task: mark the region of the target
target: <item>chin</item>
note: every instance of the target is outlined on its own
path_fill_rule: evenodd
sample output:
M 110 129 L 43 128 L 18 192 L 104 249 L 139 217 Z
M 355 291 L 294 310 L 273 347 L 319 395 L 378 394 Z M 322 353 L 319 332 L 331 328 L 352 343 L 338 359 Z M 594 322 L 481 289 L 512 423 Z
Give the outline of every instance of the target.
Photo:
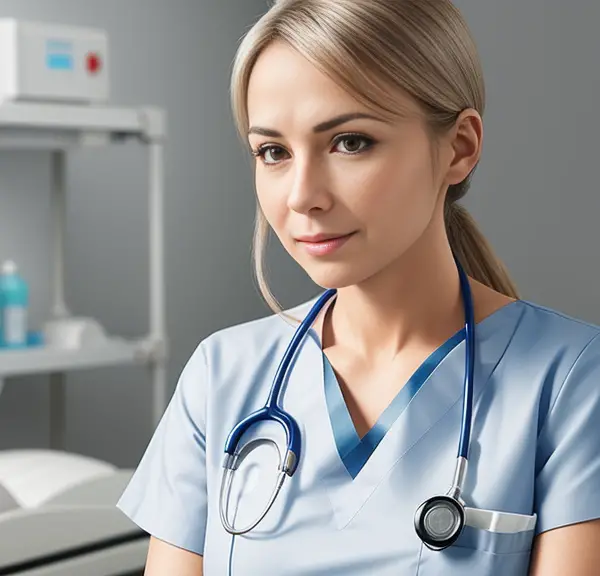
M 354 285 L 359 283 L 368 276 L 355 266 L 351 266 L 347 264 L 328 264 L 324 263 L 320 266 L 316 265 L 305 266 L 304 269 L 313 282 L 324 289 L 339 289 Z

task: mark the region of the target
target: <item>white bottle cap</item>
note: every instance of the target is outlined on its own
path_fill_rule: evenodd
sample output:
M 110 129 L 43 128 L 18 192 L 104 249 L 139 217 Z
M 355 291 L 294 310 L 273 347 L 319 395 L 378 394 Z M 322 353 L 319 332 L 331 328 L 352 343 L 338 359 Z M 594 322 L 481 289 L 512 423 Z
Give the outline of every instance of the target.
M 15 262 L 11 260 L 8 260 L 3 263 L 2 268 L 2 274 L 5 275 L 12 275 L 16 273 L 17 271 L 17 266 Z

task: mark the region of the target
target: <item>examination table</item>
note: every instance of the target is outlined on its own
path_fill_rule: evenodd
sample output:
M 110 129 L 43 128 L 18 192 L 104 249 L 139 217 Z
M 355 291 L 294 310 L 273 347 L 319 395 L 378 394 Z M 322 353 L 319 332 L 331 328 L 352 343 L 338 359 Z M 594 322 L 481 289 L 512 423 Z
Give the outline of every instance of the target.
M 0 450 L 0 576 L 142 576 L 149 538 L 115 506 L 133 471 L 119 469 L 105 462 L 80 455 L 52 450 Z

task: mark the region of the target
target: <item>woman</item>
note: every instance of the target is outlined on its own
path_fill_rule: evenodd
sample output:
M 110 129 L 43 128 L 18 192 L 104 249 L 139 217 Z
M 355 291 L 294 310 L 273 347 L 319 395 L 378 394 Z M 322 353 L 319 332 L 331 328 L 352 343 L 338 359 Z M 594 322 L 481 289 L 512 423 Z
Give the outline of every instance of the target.
M 449 0 L 286 0 L 277 2 L 246 35 L 237 55 L 231 85 L 237 127 L 256 158 L 257 221 L 255 239 L 256 271 L 262 293 L 277 314 L 218 332 L 203 340 L 184 369 L 169 407 L 118 506 L 151 535 L 147 575 L 365 575 L 592 576 L 600 563 L 600 343 L 598 328 L 519 299 L 511 280 L 459 201 L 465 194 L 482 150 L 484 87 L 477 52 L 462 17 Z M 314 305 L 314 300 L 283 315 L 263 275 L 262 256 L 269 228 L 318 286 L 338 291 L 319 310 L 294 359 L 280 403 L 298 425 L 302 446 L 296 469 L 265 516 L 252 531 L 236 536 L 227 532 L 253 523 L 268 502 L 282 457 L 270 444 L 247 444 L 265 435 L 285 447 L 287 438 L 278 424 L 262 423 L 247 431 L 240 444 L 252 447 L 235 474 L 224 516 L 219 512 L 224 446 L 235 425 L 265 404 L 277 368 L 298 323 Z M 452 481 L 462 420 L 468 288 L 474 305 L 475 360 L 471 443 L 461 502 L 472 511 L 452 544 L 439 551 L 424 544 L 414 512 L 432 495 L 447 493 Z M 461 286 L 461 269 L 469 276 Z

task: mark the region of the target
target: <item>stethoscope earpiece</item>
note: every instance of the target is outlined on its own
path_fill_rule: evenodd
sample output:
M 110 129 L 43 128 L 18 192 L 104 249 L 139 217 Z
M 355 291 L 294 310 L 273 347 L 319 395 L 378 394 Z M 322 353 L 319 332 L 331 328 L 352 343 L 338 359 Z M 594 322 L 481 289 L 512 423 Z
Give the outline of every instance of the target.
M 465 514 L 463 505 L 457 500 L 449 496 L 434 496 L 420 505 L 415 514 L 415 529 L 419 537 L 428 548 L 435 551 L 440 551 L 452 545 L 460 534 L 465 524 Z

